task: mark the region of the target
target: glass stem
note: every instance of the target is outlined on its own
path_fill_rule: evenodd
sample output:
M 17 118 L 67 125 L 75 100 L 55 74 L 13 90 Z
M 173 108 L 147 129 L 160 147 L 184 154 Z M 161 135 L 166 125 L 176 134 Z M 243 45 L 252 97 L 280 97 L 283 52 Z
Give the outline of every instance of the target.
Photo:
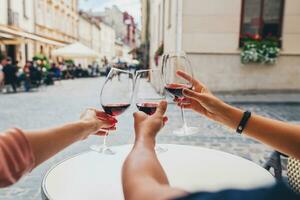
M 104 135 L 103 146 L 104 149 L 107 148 L 107 139 L 109 132 L 106 132 L 105 137 Z
M 185 130 L 187 126 L 186 122 L 184 109 L 182 105 L 181 108 L 181 114 L 183 125 L 184 130 Z

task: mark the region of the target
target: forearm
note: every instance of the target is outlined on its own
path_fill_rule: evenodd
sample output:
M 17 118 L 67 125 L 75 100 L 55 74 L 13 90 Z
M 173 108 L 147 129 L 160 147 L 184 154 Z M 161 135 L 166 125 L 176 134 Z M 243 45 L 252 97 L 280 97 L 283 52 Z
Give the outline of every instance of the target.
M 148 185 L 168 184 L 167 178 L 161 166 L 160 165 L 154 150 L 155 144 L 154 139 L 148 138 L 137 139 L 134 146 L 131 152 L 128 156 L 124 164 L 123 169 L 123 182 L 125 198 L 131 200 L 140 198 L 140 193 L 138 195 L 136 191 L 144 190 L 136 187 L 142 186 L 145 188 L 152 188 Z
M 62 150 L 72 144 L 82 139 L 87 135 L 87 131 L 91 130 L 91 124 L 84 122 L 76 122 L 74 123 L 67 124 L 60 127 L 39 131 L 31 131 L 25 132 L 25 135 L 32 147 L 35 158 L 35 167 Z
M 133 164 L 131 166 L 135 169 L 132 170 L 136 172 L 140 175 L 143 176 L 147 176 L 152 178 L 156 181 L 161 184 L 169 184 L 168 181 L 167 177 L 157 157 L 155 150 L 155 140 L 151 138 L 144 138 L 137 141 L 136 141 L 131 155 L 130 158 Z M 135 164 L 140 163 L 137 165 Z
M 247 124 L 244 131 L 244 134 L 256 139 L 268 145 L 281 152 L 296 158 L 300 159 L 300 126 L 294 125 L 289 124 L 275 120 L 273 120 L 253 114 L 252 115 Z M 243 115 L 243 111 L 228 105 L 226 105 L 224 111 L 224 119 L 220 122 L 226 125 L 233 129 L 236 129 Z
M 122 176 L 125 199 L 129 200 L 144 199 L 144 200 L 169 199 L 184 195 L 185 192 L 170 187 L 167 177 L 157 157 L 154 149 L 155 143 L 154 139 L 146 138 L 142 138 L 144 139 L 137 140 L 132 151 L 127 158 L 124 164 Z

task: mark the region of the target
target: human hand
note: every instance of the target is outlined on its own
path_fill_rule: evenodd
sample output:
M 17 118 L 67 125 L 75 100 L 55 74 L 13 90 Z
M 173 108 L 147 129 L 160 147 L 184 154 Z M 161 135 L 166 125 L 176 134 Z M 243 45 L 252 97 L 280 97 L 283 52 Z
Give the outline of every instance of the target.
M 91 108 L 86 110 L 81 114 L 80 119 L 81 121 L 87 124 L 89 128 L 86 129 L 87 136 L 86 137 L 90 135 L 91 134 L 102 136 L 106 134 L 108 130 L 114 130 L 116 129 L 115 125 L 116 127 L 117 120 L 113 117 L 109 115 L 104 112 Z
M 167 102 L 165 101 L 161 101 L 158 106 L 156 112 L 152 115 L 150 116 L 142 112 L 138 112 L 134 113 L 134 125 L 135 129 L 136 139 L 145 138 L 155 138 L 155 137 L 160 130 L 165 124 L 168 120 L 168 118 L 164 115 L 166 111 L 167 107 Z
M 183 92 L 185 98 L 182 100 L 175 100 L 179 106 L 187 109 L 191 109 L 215 121 L 222 122 L 223 122 L 226 115 L 226 110 L 228 105 L 216 97 L 209 91 L 205 85 L 198 80 L 194 79 L 188 74 L 182 71 L 177 71 L 177 76 L 191 82 L 193 86 L 192 90 L 188 89 L 184 89 Z

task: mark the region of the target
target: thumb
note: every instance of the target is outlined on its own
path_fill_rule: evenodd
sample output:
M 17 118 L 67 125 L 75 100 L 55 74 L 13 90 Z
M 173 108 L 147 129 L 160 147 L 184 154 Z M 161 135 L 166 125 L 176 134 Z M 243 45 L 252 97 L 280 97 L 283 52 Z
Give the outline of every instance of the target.
M 135 123 L 136 122 L 138 122 L 142 120 L 148 116 L 144 113 L 142 112 L 135 112 L 133 115 Z
M 165 113 L 167 109 L 167 102 L 165 101 L 161 101 L 159 104 L 155 113 L 155 115 L 164 116 Z

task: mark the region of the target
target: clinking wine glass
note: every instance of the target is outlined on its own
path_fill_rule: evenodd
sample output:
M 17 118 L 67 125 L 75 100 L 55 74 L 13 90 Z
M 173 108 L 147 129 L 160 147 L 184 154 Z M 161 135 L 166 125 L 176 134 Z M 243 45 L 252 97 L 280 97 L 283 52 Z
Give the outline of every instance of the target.
M 161 74 L 159 69 L 151 69 L 147 70 L 141 70 L 137 71 L 135 81 L 136 84 L 135 89 L 135 103 L 137 107 L 138 110 L 147 114 L 148 115 L 152 115 L 155 113 L 158 106 L 159 102 L 166 99 Z M 167 149 L 162 147 L 158 145 L 155 149 L 157 153 L 162 153 L 167 151 Z
M 103 86 L 101 89 L 100 98 L 100 102 L 102 107 L 106 114 L 116 117 L 124 113 L 130 106 L 132 102 L 133 93 L 134 87 L 134 75 L 130 72 L 123 70 L 112 68 L 109 73 Z M 108 130 L 105 136 L 104 135 L 103 146 L 98 146 L 92 145 L 91 149 L 98 152 L 111 155 L 115 153 L 107 145 L 107 137 L 109 134 Z
M 193 87 L 192 80 L 185 80 L 176 76 L 176 71 L 181 70 L 189 74 L 193 77 L 193 70 L 189 60 L 184 52 L 179 52 L 181 53 L 173 53 L 165 54 L 163 57 L 162 72 L 165 88 L 168 93 L 175 98 L 180 101 L 184 101 L 183 90 L 186 89 L 192 89 Z M 183 107 L 181 107 L 181 115 L 183 123 L 183 127 L 179 129 L 174 131 L 174 134 L 180 136 L 188 136 L 196 134 L 198 132 L 198 128 L 196 127 L 189 127 L 186 122 L 185 115 Z

